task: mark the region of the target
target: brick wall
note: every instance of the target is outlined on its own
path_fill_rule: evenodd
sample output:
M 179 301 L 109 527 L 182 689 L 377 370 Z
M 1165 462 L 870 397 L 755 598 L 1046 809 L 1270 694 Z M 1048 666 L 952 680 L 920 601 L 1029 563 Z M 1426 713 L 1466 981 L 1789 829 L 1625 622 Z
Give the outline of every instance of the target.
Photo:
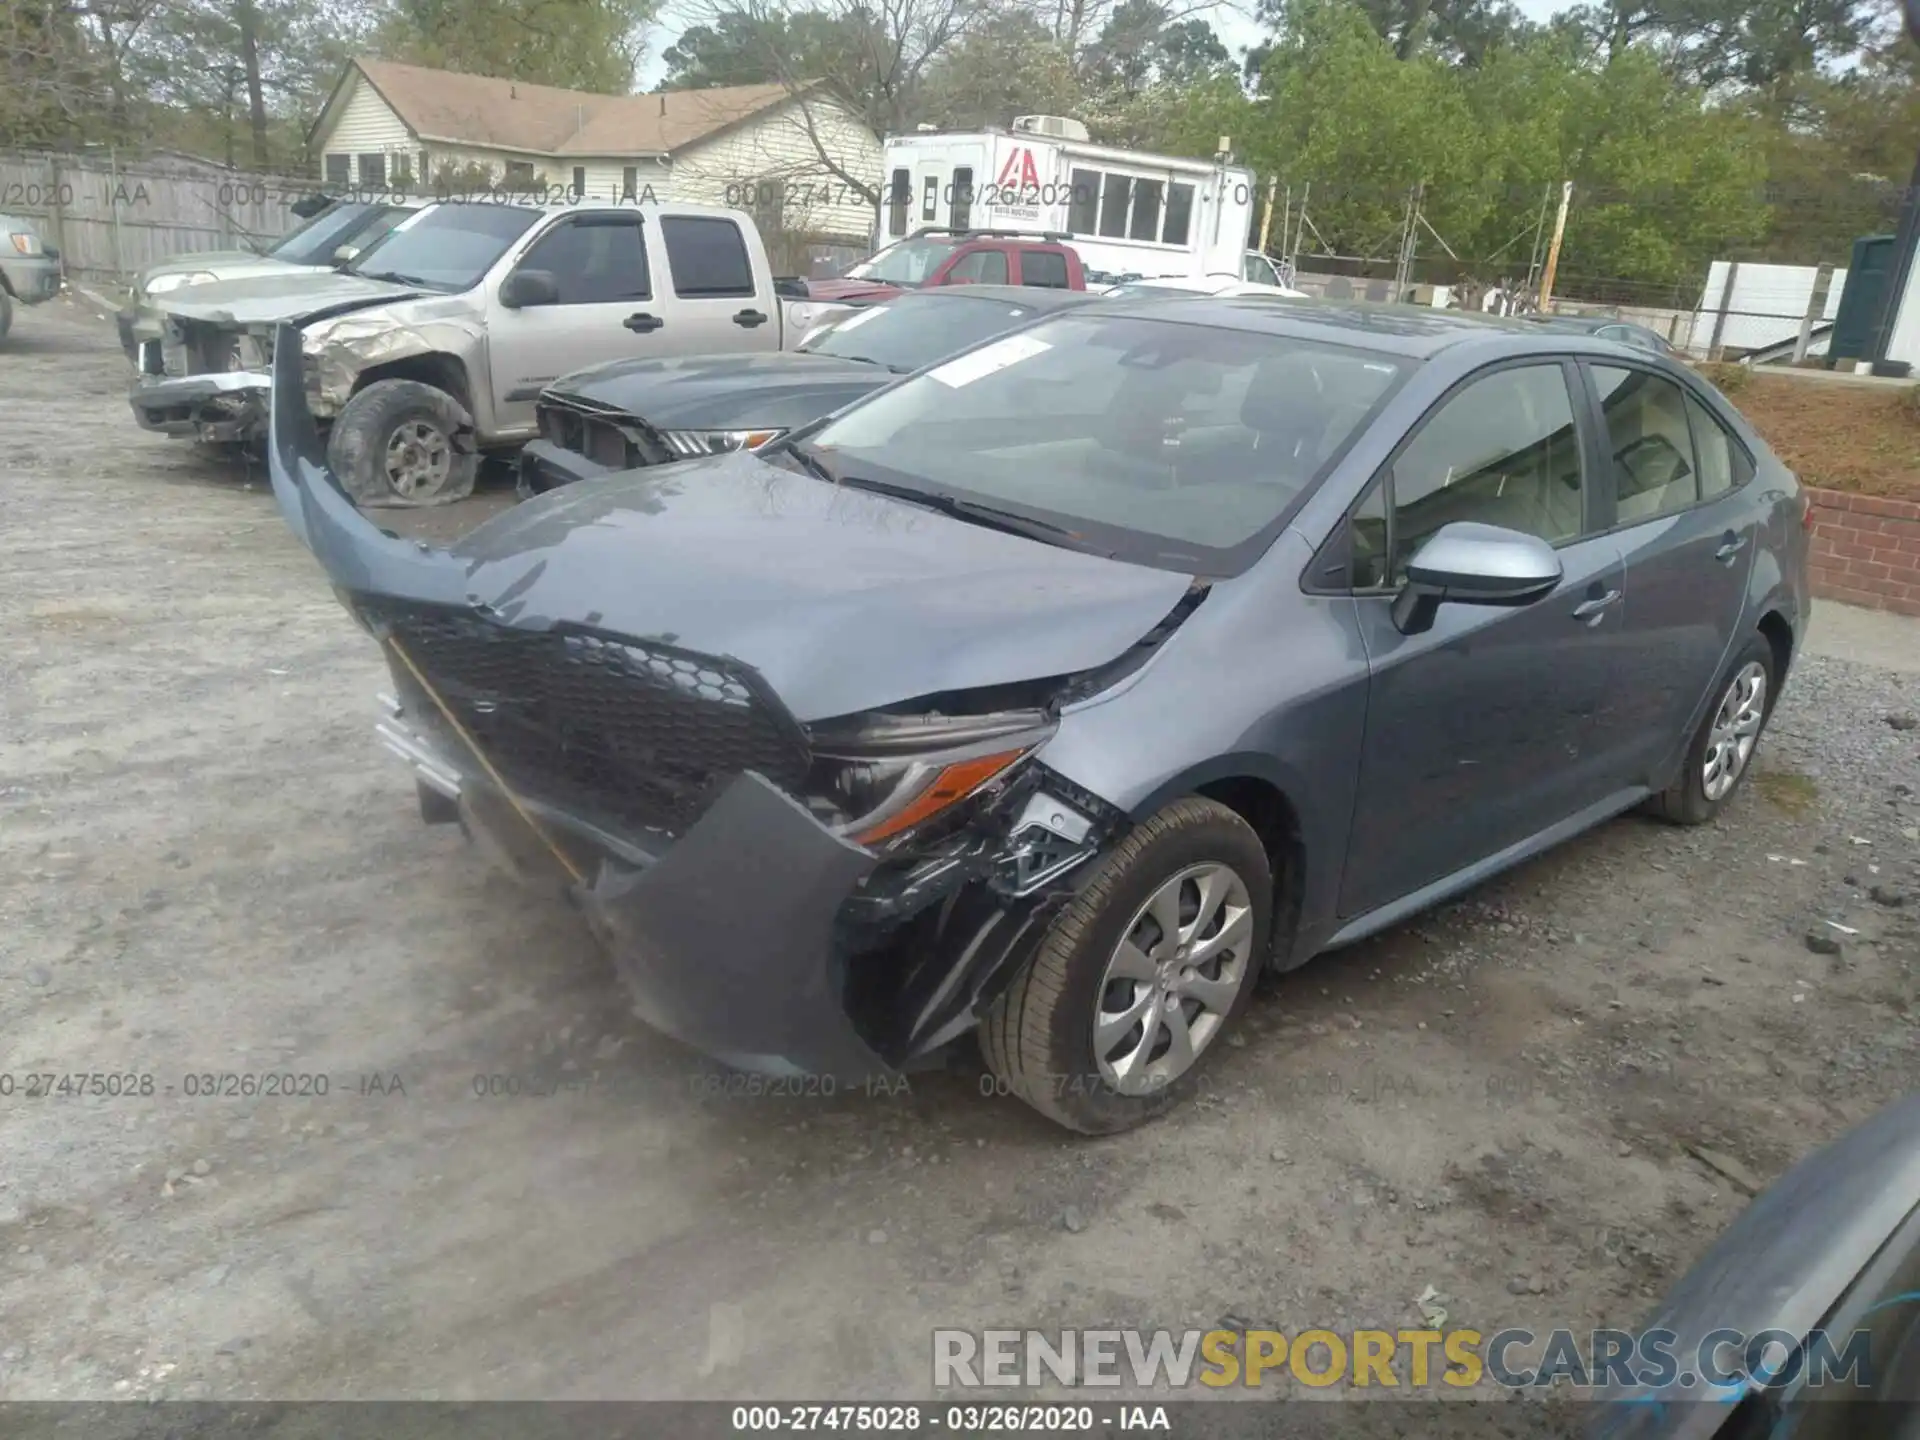
M 1920 503 L 1904 500 L 1859 496 L 1809 486 L 1814 505 L 1815 530 L 1811 558 L 1811 579 L 1815 596 L 1906 615 L 1920 616 Z

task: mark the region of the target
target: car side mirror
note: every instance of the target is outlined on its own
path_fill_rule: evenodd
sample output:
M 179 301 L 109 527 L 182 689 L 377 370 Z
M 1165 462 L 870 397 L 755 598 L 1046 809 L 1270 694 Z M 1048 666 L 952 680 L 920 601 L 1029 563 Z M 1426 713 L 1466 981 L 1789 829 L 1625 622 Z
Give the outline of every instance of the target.
M 360 247 L 350 244 L 344 244 L 335 248 L 331 257 L 332 263 L 336 266 L 344 266 L 352 262 L 360 252 Z
M 1393 602 L 1392 617 L 1399 632 L 1410 635 L 1430 630 L 1440 603 L 1514 607 L 1527 605 L 1553 591 L 1564 577 L 1558 554 L 1543 539 L 1514 530 L 1475 522 L 1455 522 L 1441 527 L 1408 562 L 1406 582 Z
M 540 270 L 519 270 L 511 274 L 502 282 L 499 293 L 499 302 L 505 308 L 516 309 L 558 304 L 560 297 L 557 280 L 552 272 Z

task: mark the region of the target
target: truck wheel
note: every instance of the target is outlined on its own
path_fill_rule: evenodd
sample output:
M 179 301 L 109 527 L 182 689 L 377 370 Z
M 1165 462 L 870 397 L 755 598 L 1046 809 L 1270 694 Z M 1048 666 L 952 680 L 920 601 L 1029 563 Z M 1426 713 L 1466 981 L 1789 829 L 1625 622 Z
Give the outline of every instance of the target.
M 1049 930 L 1033 957 L 986 1016 L 981 1033 L 983 1056 L 1003 1087 L 1057 1123 L 1086 1135 L 1129 1130 L 1171 1107 L 1190 1087 L 1248 1003 L 1267 953 L 1272 886 L 1268 860 L 1259 837 L 1235 812 L 1213 801 L 1194 797 L 1176 801 L 1130 832 Z
M 350 496 L 362 507 L 398 508 L 442 505 L 465 498 L 472 493 L 479 465 L 470 416 L 451 395 L 433 386 L 412 380 L 394 379 L 374 382 L 353 397 L 332 425 L 328 445 L 328 463 Z

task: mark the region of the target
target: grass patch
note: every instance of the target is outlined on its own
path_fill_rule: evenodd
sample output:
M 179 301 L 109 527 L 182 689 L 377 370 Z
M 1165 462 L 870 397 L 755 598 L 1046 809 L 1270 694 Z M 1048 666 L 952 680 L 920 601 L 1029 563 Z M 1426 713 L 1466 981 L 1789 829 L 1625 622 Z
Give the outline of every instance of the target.
M 1701 366 L 1701 372 L 1707 380 L 1728 397 L 1732 398 L 1748 388 L 1753 378 L 1752 368 L 1741 364 L 1715 362 Z
M 1817 784 L 1810 778 L 1795 771 L 1784 769 L 1761 769 L 1753 777 L 1753 784 L 1760 794 L 1777 808 L 1796 818 L 1803 817 L 1816 804 L 1819 793 Z
M 1856 494 L 1920 500 L 1920 387 L 1853 384 L 1845 381 L 1762 374 L 1733 367 L 1705 367 L 1705 372 L 1747 417 L 1771 447 L 1805 484 Z M 1742 370 L 1747 378 L 1737 394 L 1718 379 L 1718 369 Z

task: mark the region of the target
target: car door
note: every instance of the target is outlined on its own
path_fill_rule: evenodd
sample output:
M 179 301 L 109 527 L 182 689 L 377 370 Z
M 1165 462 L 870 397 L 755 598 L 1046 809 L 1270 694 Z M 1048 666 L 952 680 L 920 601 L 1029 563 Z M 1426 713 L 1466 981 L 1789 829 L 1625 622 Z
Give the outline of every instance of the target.
M 770 279 L 760 280 L 739 223 L 725 216 L 666 214 L 657 222 L 668 273 L 661 310 L 668 353 L 677 357 L 780 349 L 781 331 Z
M 555 302 L 512 309 L 493 303 L 488 314 L 489 362 L 498 427 L 501 431 L 532 430 L 534 401 L 541 389 L 562 375 L 624 356 L 668 353 L 669 340 L 656 304 L 643 217 L 632 210 L 568 215 L 533 239 L 507 274 L 535 271 L 552 276 L 557 294 Z
M 1615 536 L 1625 562 L 1628 593 L 1619 645 L 1619 683 L 1601 719 L 1601 743 L 1616 753 L 1620 770 L 1631 783 L 1656 784 L 1688 738 L 1740 631 L 1762 515 L 1741 490 L 1752 464 L 1743 447 L 1686 384 L 1657 366 L 1610 360 L 1582 365 L 1616 496 Z
M 1605 532 L 1606 496 L 1593 485 L 1598 463 L 1573 364 L 1548 357 L 1484 370 L 1455 389 L 1425 416 L 1374 483 L 1350 520 L 1352 581 L 1369 671 L 1369 695 L 1356 807 L 1342 883 L 1341 914 L 1352 917 L 1392 902 L 1553 827 L 1606 799 L 1611 786 L 1589 748 L 1594 716 L 1611 684 L 1612 640 L 1621 623 L 1625 584 L 1617 543 Z M 1407 561 L 1425 540 L 1453 521 L 1476 521 L 1533 534 L 1556 547 L 1563 581 L 1545 597 L 1515 609 L 1443 602 L 1429 631 L 1402 635 L 1391 614 Z

